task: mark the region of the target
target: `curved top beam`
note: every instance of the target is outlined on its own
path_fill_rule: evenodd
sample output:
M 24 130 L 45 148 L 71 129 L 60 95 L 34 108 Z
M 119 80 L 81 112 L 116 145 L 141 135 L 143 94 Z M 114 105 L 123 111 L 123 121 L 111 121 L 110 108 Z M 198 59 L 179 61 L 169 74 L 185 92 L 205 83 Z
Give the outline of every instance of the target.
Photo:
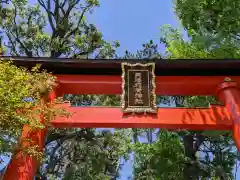
M 225 76 L 230 75 L 240 75 L 240 60 L 236 59 L 235 60 L 229 59 L 222 59 L 217 60 L 209 59 L 180 59 L 174 60 L 162 59 L 152 60 L 142 59 L 138 60 L 134 59 L 111 59 L 113 60 L 105 59 L 85 59 L 59 58 L 37 57 L 31 57 L 33 58 L 25 57 L 18 57 L 2 56 L 0 58 L 7 61 L 12 60 L 16 65 L 25 67 L 30 68 L 37 64 L 41 64 L 43 69 L 45 69 L 56 74 L 70 74 L 89 75 L 87 74 L 96 75 L 119 75 L 122 73 L 121 64 L 123 62 L 128 62 L 132 63 L 141 62 L 147 62 L 151 61 L 156 63 L 155 73 L 156 75 L 171 76 L 212 76 L 221 75 Z

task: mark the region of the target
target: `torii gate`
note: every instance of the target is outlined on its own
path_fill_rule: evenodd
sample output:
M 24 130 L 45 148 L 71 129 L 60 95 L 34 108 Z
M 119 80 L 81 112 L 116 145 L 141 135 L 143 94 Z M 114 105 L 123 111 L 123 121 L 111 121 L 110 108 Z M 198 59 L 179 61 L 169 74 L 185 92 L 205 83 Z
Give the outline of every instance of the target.
M 158 108 L 155 114 L 126 114 L 121 111 L 121 108 L 113 107 L 72 107 L 68 104 L 62 105 L 74 114 L 69 119 L 63 118 L 57 118 L 51 122 L 53 127 L 60 128 L 74 127 L 83 128 L 95 128 L 99 127 L 118 128 L 156 128 L 179 129 L 204 130 L 231 130 L 238 150 L 240 150 L 240 90 L 240 60 L 155 60 L 155 73 L 156 95 L 167 95 L 171 96 L 180 95 L 184 96 L 203 95 L 214 95 L 224 105 L 213 105 L 208 108 Z M 58 89 L 51 93 L 49 97 L 51 101 L 57 96 L 61 96 L 64 94 L 97 94 L 114 95 L 122 93 L 122 73 L 121 62 L 137 63 L 135 62 L 145 63 L 150 61 L 144 60 L 90 60 L 68 59 L 35 58 L 17 57 L 5 57 L 6 60 L 12 58 L 16 65 L 31 68 L 37 64 L 41 64 L 42 68 L 52 72 L 57 77 Z M 14 155 L 8 166 L 4 176 L 4 180 L 33 180 L 39 164 L 34 157 L 28 156 L 24 156 L 19 152 Z M 24 127 L 22 137 L 31 137 L 33 141 L 43 149 L 46 136 L 46 130 L 29 134 L 29 129 Z

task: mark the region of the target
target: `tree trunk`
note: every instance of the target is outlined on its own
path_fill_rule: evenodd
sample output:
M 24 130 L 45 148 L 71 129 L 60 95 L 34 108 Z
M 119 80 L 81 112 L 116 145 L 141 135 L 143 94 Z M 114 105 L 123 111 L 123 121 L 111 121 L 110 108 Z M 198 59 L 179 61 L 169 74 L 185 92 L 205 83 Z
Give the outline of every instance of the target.
M 183 137 L 183 141 L 185 149 L 185 154 L 188 159 L 189 159 L 187 163 L 185 164 L 184 173 L 184 179 L 189 180 L 198 180 L 201 173 L 201 172 L 197 159 L 196 154 L 200 146 L 204 140 L 205 139 L 202 135 L 198 134 L 195 136 L 194 134 L 196 133 L 192 133 Z

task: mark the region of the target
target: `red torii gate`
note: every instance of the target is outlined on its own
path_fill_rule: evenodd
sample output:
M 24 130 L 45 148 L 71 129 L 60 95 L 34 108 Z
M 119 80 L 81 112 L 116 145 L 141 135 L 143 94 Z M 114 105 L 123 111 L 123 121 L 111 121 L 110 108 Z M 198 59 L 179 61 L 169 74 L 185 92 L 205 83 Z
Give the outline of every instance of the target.
M 223 105 L 213 105 L 208 108 L 158 108 L 157 114 L 136 115 L 123 114 L 120 108 L 112 107 L 72 107 L 68 104 L 62 105 L 74 114 L 69 119 L 63 118 L 57 118 L 50 123 L 57 128 L 75 127 L 90 128 L 104 127 L 119 128 L 156 128 L 179 129 L 204 130 L 232 130 L 234 140 L 239 151 L 240 149 L 240 90 L 240 60 L 155 60 L 156 68 L 155 72 L 156 76 L 156 95 L 181 95 L 185 96 L 196 95 L 214 95 Z M 31 68 L 37 64 L 41 64 L 42 68 L 54 73 L 57 79 L 59 85 L 57 89 L 50 94 L 49 98 L 52 102 L 56 96 L 61 96 L 64 94 L 99 94 L 114 95 L 122 93 L 121 64 L 124 60 L 90 60 L 68 59 L 34 58 L 18 57 L 5 57 L 6 60 L 12 58 L 16 65 Z M 39 164 L 34 157 L 28 156 L 24 156 L 19 152 L 12 157 L 4 176 L 4 180 L 33 180 Z M 24 127 L 22 137 L 31 137 L 33 141 L 43 149 L 47 130 L 43 130 L 29 134 L 29 129 Z M 150 61 L 125 60 L 133 63 Z

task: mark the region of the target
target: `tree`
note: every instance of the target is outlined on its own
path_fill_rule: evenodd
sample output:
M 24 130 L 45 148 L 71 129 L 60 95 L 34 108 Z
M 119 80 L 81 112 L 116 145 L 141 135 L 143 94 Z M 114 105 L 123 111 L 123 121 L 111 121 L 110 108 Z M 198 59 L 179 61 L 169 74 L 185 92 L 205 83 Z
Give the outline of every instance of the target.
M 135 159 L 134 168 L 134 178 L 139 179 L 207 179 L 233 179 L 232 171 L 237 159 L 236 149 L 232 140 L 231 133 L 227 132 L 207 131 L 182 131 L 168 132 L 156 129 L 146 130 L 141 130 L 139 129 L 134 131 L 136 142 L 133 146 Z M 187 59 L 198 58 L 209 58 L 238 57 L 238 49 L 232 43 L 221 45 L 218 49 L 214 48 L 211 49 L 207 47 L 206 42 L 203 37 L 197 34 L 192 34 L 190 41 L 185 41 L 179 30 L 171 28 L 169 25 L 162 28 L 160 42 L 164 44 L 166 48 L 165 54 L 160 56 L 171 60 L 181 58 Z M 214 104 L 218 103 L 214 97 L 196 96 L 192 96 L 188 97 L 158 97 L 159 102 L 164 103 L 169 103 L 173 106 L 174 105 L 182 107 L 208 107 L 210 103 Z M 136 55 L 127 52 L 127 57 L 134 58 L 143 58 L 139 52 L 146 52 L 146 50 L 141 50 L 136 53 Z M 138 136 L 146 137 L 146 142 L 142 143 L 138 141 Z M 143 47 L 152 47 L 156 49 L 157 45 L 153 45 L 153 42 L 150 41 L 151 46 L 144 45 Z M 155 133 L 161 134 L 154 138 L 153 137 Z M 182 104 L 178 99 L 179 98 L 184 100 Z M 152 50 L 152 52 L 156 52 L 156 54 L 160 54 L 158 51 Z M 174 149 L 175 153 L 170 153 L 175 145 Z M 180 164 L 182 165 L 178 167 L 174 167 Z M 169 167 L 165 169 L 164 167 Z
M 28 125 L 33 130 L 45 128 L 45 126 L 48 126 L 48 122 L 57 115 L 69 115 L 66 111 L 60 108 L 55 108 L 49 105 L 51 103 L 45 100 L 49 93 L 55 86 L 55 79 L 52 75 L 45 72 L 39 72 L 37 68 L 35 68 L 31 71 L 21 68 L 16 67 L 10 62 L 6 62 L 1 59 L 0 64 L 1 77 L 0 78 L 0 130 L 1 134 L 0 141 L 0 152 L 1 156 L 3 155 L 8 156 L 17 149 L 21 149 L 25 153 L 31 154 L 40 160 L 42 159 L 42 152 L 40 152 L 38 146 L 22 147 L 22 146 L 21 142 L 26 141 L 29 141 L 29 139 L 22 139 L 19 143 L 19 137 L 22 131 L 23 125 Z M 45 124 L 41 124 L 40 120 L 41 115 L 45 118 Z M 4 160 L 0 158 L 0 164 Z
M 231 139 L 231 134 L 227 132 L 226 133 L 220 132 L 215 132 L 218 136 L 209 136 L 209 134 L 205 132 L 187 131 L 189 132 L 179 132 L 180 137 L 183 139 L 183 143 L 185 148 L 185 153 L 187 157 L 190 161 L 186 163 L 186 166 L 184 170 L 185 174 L 184 175 L 185 179 L 210 178 L 214 177 L 222 179 L 228 178 L 229 179 L 233 178 L 232 173 L 233 165 L 235 164 L 236 156 L 236 150 Z M 170 27 L 167 27 L 163 29 L 161 40 L 166 46 L 166 52 L 165 56 L 170 59 L 182 58 L 187 59 L 195 58 L 196 59 L 202 59 L 206 58 L 211 59 L 228 57 L 229 58 L 239 58 L 239 51 L 237 47 L 231 42 L 222 45 L 220 44 L 218 48 L 214 48 L 210 49 L 204 44 L 206 43 L 201 36 L 197 34 L 192 34 L 192 41 L 184 41 L 179 31 Z M 192 96 L 190 97 L 186 97 L 182 106 L 189 107 L 207 107 L 211 103 L 216 104 L 217 102 L 214 97 L 206 97 Z M 200 154 L 204 157 L 197 157 L 196 154 Z M 211 157 L 213 158 L 211 161 Z
M 1 5 L 3 18 L 0 27 L 1 34 L 3 38 L 3 45 L 6 49 L 6 53 L 15 56 L 25 56 L 32 57 L 45 56 L 55 58 L 69 57 L 72 58 L 111 58 L 115 56 L 115 47 L 119 46 L 118 42 L 109 43 L 103 40 L 101 34 L 95 26 L 87 22 L 85 17 L 86 13 L 90 13 L 95 7 L 99 6 L 98 0 L 73 0 L 69 1 L 65 0 L 46 1 L 38 0 L 35 5 L 31 5 L 25 0 L 11 0 L 1 3 L 8 3 L 9 6 Z M 128 151 L 128 146 L 129 136 L 120 130 L 115 130 L 115 132 L 107 131 L 99 131 L 95 129 L 54 129 L 50 128 L 46 142 L 46 156 L 44 164 L 39 170 L 37 178 L 51 178 L 55 179 L 59 177 L 67 179 L 75 179 L 79 178 L 84 179 L 105 179 L 116 178 L 119 174 L 119 170 L 121 166 L 119 159 Z M 101 104 L 116 104 L 115 99 L 119 99 L 119 97 L 111 97 L 91 95 L 86 96 L 76 95 L 66 95 L 64 98 L 68 100 L 72 100 L 72 103 L 81 104 L 88 103 L 88 105 L 99 104 L 103 99 L 105 102 Z
M 176 59 L 180 58 L 189 59 L 214 59 L 235 58 L 239 58 L 238 25 L 238 10 L 239 3 L 235 1 L 210 1 L 204 0 L 200 1 L 178 0 L 174 0 L 176 16 L 177 15 L 182 23 L 183 27 L 187 30 L 189 41 L 184 40 L 179 30 L 174 29 L 170 27 L 163 27 L 160 42 L 164 44 L 166 48 L 166 52 L 162 57 L 169 59 Z M 209 132 L 183 131 L 178 131 L 179 137 L 184 145 L 184 149 L 187 160 L 184 169 L 183 179 L 210 179 L 233 179 L 232 170 L 234 165 L 238 159 L 235 146 L 233 144 L 231 137 L 231 133 L 213 132 L 216 136 L 211 136 Z M 205 97 L 194 96 L 190 97 L 182 97 L 185 99 L 183 104 L 179 104 L 174 97 L 169 97 L 174 99 L 176 106 L 189 107 L 205 107 L 212 103 L 217 103 L 214 97 Z M 150 152 L 148 157 L 145 153 L 145 159 L 151 159 L 152 155 Z
M 135 144 L 134 148 L 136 159 L 134 166 L 134 171 L 135 179 L 140 179 L 144 180 L 148 179 L 151 180 L 164 179 L 172 180 L 179 179 L 183 179 L 183 174 L 184 164 L 186 160 L 184 152 L 184 147 L 179 138 L 178 134 L 169 132 L 165 130 L 159 130 L 157 140 L 153 143 L 143 143 L 145 144 L 139 143 Z
M 214 37 L 218 37 L 220 36 L 226 38 L 232 38 L 239 41 L 239 26 L 240 22 L 238 16 L 239 18 L 240 13 L 238 10 L 240 7 L 240 2 L 233 0 L 224 0 L 220 1 L 210 0 L 174 0 L 173 2 L 175 6 L 175 11 L 183 26 L 187 31 L 192 30 L 196 31 L 198 34 L 203 35 L 208 34 Z
M 29 6 L 28 1 L 22 1 L 11 0 L 13 1 L 8 1 L 9 5 L 3 9 L 5 17 L 3 20 L 1 28 L 4 36 L 9 41 L 4 45 L 8 48 L 8 52 L 12 55 L 25 55 L 29 57 L 36 56 L 47 56 L 56 58 L 59 57 L 88 57 L 92 54 L 96 54 L 96 57 L 101 57 L 105 54 L 110 57 L 114 55 L 114 48 L 109 49 L 109 45 L 118 46 L 118 42 L 111 44 L 106 42 L 102 39 L 102 35 L 93 24 L 88 24 L 86 21 L 85 14 L 92 11 L 93 8 L 99 6 L 99 2 L 96 0 L 87 0 L 83 1 L 77 0 L 70 1 L 62 0 L 57 0 L 53 2 L 49 0 L 45 1 L 41 0 L 37 0 L 37 4 Z
M 43 165 L 39 170 L 37 178 L 50 178 L 55 179 L 59 177 L 65 179 L 117 179 L 121 168 L 120 157 L 126 158 L 131 150 L 135 153 L 134 172 L 134 179 L 151 177 L 157 179 L 187 179 L 232 178 L 232 170 L 236 157 L 233 144 L 228 133 L 217 137 L 207 136 L 206 132 L 186 131 L 169 132 L 156 129 L 121 130 L 117 129 L 105 131 L 93 129 L 50 129 L 46 142 L 46 157 Z M 11 0 L 0 3 L 9 3 L 9 7 L 1 4 L 1 16 L 5 18 L 1 21 L 0 28 L 3 48 L 7 54 L 33 57 L 38 56 L 45 56 L 55 58 L 67 57 L 84 58 L 115 58 L 115 48 L 119 46 L 118 42 L 109 43 L 103 40 L 101 34 L 94 25 L 88 23 L 84 15 L 100 5 L 97 0 L 87 0 L 83 1 L 75 0 L 68 1 L 64 0 L 37 0 L 37 5 L 29 5 L 28 1 Z M 210 58 L 239 57 L 238 43 L 230 37 L 210 32 L 203 34 L 193 28 L 187 28 L 191 41 L 184 41 L 179 31 L 171 28 L 165 28 L 159 41 L 166 45 L 166 54 L 159 53 L 156 45 L 152 41 L 143 45 L 143 49 L 134 54 L 127 52 L 125 58 L 132 58 L 136 59 L 167 58 L 173 59 L 180 58 Z M 119 96 L 73 95 L 65 95 L 65 99 L 70 100 L 73 105 L 83 106 L 90 105 L 108 105 L 117 106 L 120 102 Z M 184 104 L 179 104 L 178 97 L 158 97 L 159 102 L 173 103 L 179 106 L 191 107 L 206 106 L 211 102 L 215 102 L 214 97 L 180 97 L 185 99 Z M 138 140 L 140 136 L 145 136 L 148 144 L 143 143 Z M 154 142 L 154 132 L 159 134 Z M 196 155 L 197 153 L 203 155 L 203 159 Z M 179 166 L 175 162 L 182 162 Z M 133 137 L 133 144 L 130 137 Z
M 148 128 L 150 129 L 132 129 L 133 136 L 132 149 L 134 156 L 134 167 L 133 165 L 134 172 L 132 178 L 138 180 L 155 179 L 184 179 L 183 174 L 184 165 L 187 161 L 187 158 L 185 156 L 183 143 L 180 140 L 178 134 L 169 132 L 165 130 L 163 130 Z M 147 43 L 142 45 L 142 49 L 137 51 L 136 53 L 131 53 L 126 51 L 124 58 L 131 59 L 143 59 L 148 60 L 155 59 L 161 60 L 163 56 L 158 49 L 158 44 L 156 44 L 151 40 Z M 157 99 L 157 104 L 166 104 L 170 105 L 177 101 L 176 98 L 178 97 L 158 96 Z M 157 133 L 157 136 L 153 135 Z M 140 142 L 140 136 L 142 140 Z

